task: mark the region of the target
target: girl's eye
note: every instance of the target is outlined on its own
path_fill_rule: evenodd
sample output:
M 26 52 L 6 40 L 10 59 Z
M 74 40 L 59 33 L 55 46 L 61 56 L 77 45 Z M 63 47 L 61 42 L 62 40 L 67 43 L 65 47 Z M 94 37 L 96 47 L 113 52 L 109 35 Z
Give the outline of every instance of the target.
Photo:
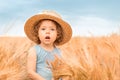
M 56 29 L 51 29 L 53 31 Z
M 41 30 L 45 30 L 45 28 L 41 28 Z

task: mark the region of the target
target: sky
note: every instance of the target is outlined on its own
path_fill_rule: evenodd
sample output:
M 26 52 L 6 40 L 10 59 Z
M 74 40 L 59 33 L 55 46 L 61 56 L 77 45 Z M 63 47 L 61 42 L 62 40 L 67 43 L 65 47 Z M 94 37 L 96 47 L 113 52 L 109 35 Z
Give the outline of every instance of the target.
M 24 29 L 24 25 L 27 19 L 32 16 L 39 13 L 44 10 L 53 10 L 60 14 L 61 15 L 63 20 L 67 21 L 71 26 L 73 31 L 73 36 L 93 36 L 97 36 L 106 35 L 104 36 L 110 35 L 113 33 L 120 33 L 120 0 L 0 0 L 0 36 L 5 36 L 3 35 L 10 36 L 25 36 Z

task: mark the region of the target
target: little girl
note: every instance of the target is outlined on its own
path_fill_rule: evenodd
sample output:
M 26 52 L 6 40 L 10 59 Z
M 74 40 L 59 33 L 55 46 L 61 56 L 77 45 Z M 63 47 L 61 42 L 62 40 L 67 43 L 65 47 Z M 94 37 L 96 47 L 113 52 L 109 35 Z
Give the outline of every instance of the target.
M 72 30 L 69 24 L 63 20 L 61 18 L 56 12 L 52 11 L 45 11 L 40 14 L 35 15 L 29 18 L 26 22 L 24 28 L 24 30 L 26 34 L 29 39 L 36 43 L 36 45 L 30 48 L 30 50 L 28 52 L 27 66 L 28 72 L 28 76 L 33 80 L 52 80 L 52 73 L 47 63 L 54 60 L 54 55 L 56 55 L 60 56 L 61 52 L 59 48 L 57 48 L 57 46 L 62 45 L 69 41 L 72 35 Z

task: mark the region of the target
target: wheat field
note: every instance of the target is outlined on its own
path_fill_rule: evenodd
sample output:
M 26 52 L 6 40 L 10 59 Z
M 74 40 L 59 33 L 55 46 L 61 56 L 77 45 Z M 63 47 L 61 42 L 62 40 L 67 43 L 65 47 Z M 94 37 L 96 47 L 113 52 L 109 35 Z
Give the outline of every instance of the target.
M 83 37 L 79 36 L 73 37 L 72 38 L 68 43 L 62 46 L 58 46 L 62 51 L 62 58 L 58 58 L 57 55 L 55 59 L 52 63 L 51 61 L 52 67 L 52 69 L 54 80 L 59 80 L 57 79 L 62 78 L 62 80 L 120 80 L 120 50 L 120 35 L 114 34 L 112 34 L 108 36 L 93 37 L 95 36 L 87 37 Z M 0 80 L 28 80 L 27 73 L 26 65 L 27 51 L 30 47 L 34 45 L 35 44 L 25 37 L 0 37 Z

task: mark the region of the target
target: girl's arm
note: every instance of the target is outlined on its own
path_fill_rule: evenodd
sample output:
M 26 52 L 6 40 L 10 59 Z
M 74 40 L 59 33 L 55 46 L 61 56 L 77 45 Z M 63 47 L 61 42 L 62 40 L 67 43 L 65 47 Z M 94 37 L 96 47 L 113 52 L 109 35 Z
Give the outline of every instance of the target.
M 38 74 L 36 72 L 36 58 L 37 60 L 36 56 L 36 52 L 34 48 L 32 48 L 28 51 L 27 64 L 28 77 L 33 80 L 46 80 Z

